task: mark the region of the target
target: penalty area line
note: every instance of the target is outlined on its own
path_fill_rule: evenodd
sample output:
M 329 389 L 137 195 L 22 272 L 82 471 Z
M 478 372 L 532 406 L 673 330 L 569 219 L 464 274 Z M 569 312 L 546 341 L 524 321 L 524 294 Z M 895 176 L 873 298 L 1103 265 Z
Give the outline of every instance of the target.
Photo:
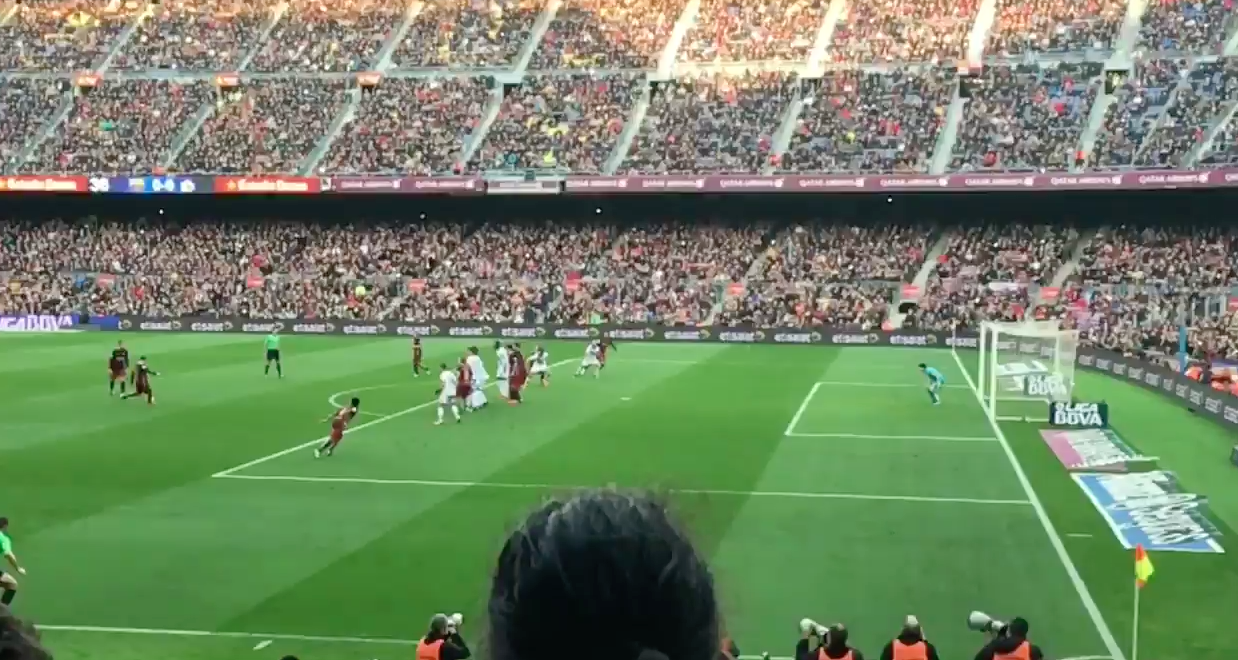
M 812 433 L 795 431 L 786 434 L 787 437 L 821 438 L 856 439 L 887 440 L 916 440 L 971 443 L 994 443 L 998 442 L 997 438 L 990 436 L 947 436 L 925 435 L 906 435 L 835 433 Z
M 670 488 L 666 492 L 675 494 L 795 499 L 822 499 L 970 504 L 1027 506 L 1031 503 L 1026 500 L 872 494 L 829 492 L 769 491 L 750 491 L 719 489 L 684 489 Z M 338 484 L 343 483 L 458 488 L 472 488 L 565 491 L 590 489 L 595 487 L 587 486 L 530 483 L 482 482 L 439 480 L 363 478 L 359 477 L 326 477 L 283 475 L 244 475 L 232 474 L 221 478 L 238 480 Z M 614 483 L 607 486 L 614 489 Z
M 821 386 L 820 381 L 813 384 L 809 391 L 803 399 L 784 431 L 784 436 L 791 436 L 794 432 L 794 430 L 810 404 L 812 399 Z
M 234 639 L 255 639 L 262 640 L 254 650 L 260 650 L 276 640 L 329 643 L 414 646 L 422 640 L 391 638 L 308 635 L 291 634 L 195 630 L 118 627 L 66 625 L 36 625 L 37 629 L 42 631 L 129 635 Z M 759 660 L 764 656 L 756 655 L 741 655 L 738 660 Z M 769 660 L 794 660 L 785 656 L 769 656 Z
M 232 476 L 237 472 L 268 462 L 327 441 L 331 435 L 326 435 L 241 464 L 212 474 L 211 478 L 220 478 Z M 390 414 L 381 416 L 349 428 L 344 432 L 347 434 L 391 421 L 430 407 L 437 404 L 436 399 Z M 552 368 L 576 361 L 575 359 L 568 359 L 550 364 Z M 489 383 L 487 387 L 497 384 Z
M 926 385 L 921 384 L 905 383 L 862 382 L 844 381 L 818 381 L 818 385 L 829 386 L 851 387 L 862 388 L 905 388 L 926 389 Z M 941 386 L 948 389 L 960 389 L 969 390 L 969 386 L 956 384 Z

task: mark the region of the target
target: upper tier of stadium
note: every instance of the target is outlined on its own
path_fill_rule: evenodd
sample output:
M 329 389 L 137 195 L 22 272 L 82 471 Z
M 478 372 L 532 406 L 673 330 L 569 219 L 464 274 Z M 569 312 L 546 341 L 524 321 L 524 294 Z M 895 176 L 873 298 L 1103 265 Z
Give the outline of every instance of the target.
M 26 0 L 0 3 L 0 160 L 4 173 L 120 174 L 174 172 L 243 174 L 472 173 L 515 168 L 595 173 L 656 173 L 1062 171 L 1213 166 L 1238 158 L 1238 137 L 1231 119 L 1238 104 L 1238 26 L 1232 0 L 413 0 L 163 0 Z M 376 74 L 382 82 L 363 94 L 357 79 Z M 960 94 L 960 71 L 970 71 L 971 99 Z

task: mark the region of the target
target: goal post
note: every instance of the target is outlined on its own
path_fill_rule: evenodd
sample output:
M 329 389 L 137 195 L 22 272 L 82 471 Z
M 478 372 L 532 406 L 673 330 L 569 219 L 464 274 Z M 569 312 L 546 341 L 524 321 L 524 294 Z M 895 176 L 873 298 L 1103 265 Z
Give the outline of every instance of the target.
M 1070 402 L 1073 392 L 1075 363 L 1078 340 L 1078 331 L 1061 329 L 1058 321 L 1036 321 L 1016 323 L 983 322 L 978 343 L 979 354 L 978 381 L 986 414 L 994 421 L 1048 421 L 1048 402 Z

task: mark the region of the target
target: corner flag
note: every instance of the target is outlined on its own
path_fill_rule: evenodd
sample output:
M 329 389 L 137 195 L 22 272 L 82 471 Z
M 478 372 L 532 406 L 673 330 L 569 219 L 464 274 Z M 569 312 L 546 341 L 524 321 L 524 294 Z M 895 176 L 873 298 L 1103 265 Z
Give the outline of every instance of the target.
M 1142 545 L 1137 545 L 1135 552 L 1135 571 L 1137 587 L 1141 588 L 1146 585 L 1149 578 L 1154 572 L 1154 568 L 1147 554 Z

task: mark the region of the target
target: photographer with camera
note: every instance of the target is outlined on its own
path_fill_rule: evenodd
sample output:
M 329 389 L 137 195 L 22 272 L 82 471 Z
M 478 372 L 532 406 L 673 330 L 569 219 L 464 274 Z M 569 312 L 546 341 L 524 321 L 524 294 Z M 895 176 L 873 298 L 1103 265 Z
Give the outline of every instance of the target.
M 898 636 L 886 645 L 883 649 L 880 660 L 940 660 L 935 647 L 924 638 L 923 632 L 918 618 L 913 615 L 908 615 Z
M 800 624 L 802 636 L 797 645 L 795 655 L 795 660 L 863 660 L 865 656 L 858 650 L 848 645 L 848 631 L 840 622 L 828 627 L 823 626 L 809 619 L 803 619 Z M 811 643 L 815 638 L 816 642 L 815 648 Z
M 471 652 L 459 633 L 459 628 L 462 624 L 462 615 L 457 613 L 450 616 L 443 614 L 436 614 L 431 620 L 429 630 L 417 645 L 415 656 L 416 660 L 466 660 L 471 656 Z
M 975 660 L 1043 660 L 1043 654 L 1040 648 L 1028 640 L 1029 624 L 1024 618 L 1017 617 L 1006 623 L 995 620 L 982 612 L 973 612 L 968 618 L 968 627 L 973 630 L 984 632 L 991 636 L 990 641 L 975 655 Z

